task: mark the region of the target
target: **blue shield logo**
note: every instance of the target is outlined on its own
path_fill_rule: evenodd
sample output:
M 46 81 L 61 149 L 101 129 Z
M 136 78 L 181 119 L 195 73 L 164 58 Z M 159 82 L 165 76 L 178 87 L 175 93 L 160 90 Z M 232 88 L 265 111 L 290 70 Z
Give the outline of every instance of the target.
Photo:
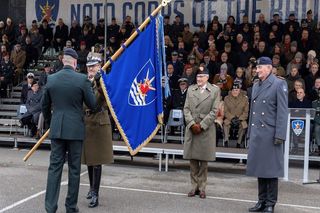
M 302 132 L 304 128 L 304 121 L 302 120 L 294 120 L 291 122 L 293 131 L 297 137 L 298 136 L 302 133 Z
M 132 106 L 146 106 L 150 104 L 155 101 L 156 97 L 156 90 L 154 86 L 155 84 L 155 68 L 150 58 L 142 67 L 134 79 L 131 85 L 128 98 L 128 104 Z
M 42 22 L 43 20 L 47 20 L 49 24 L 51 23 L 55 23 L 57 19 L 59 8 L 59 0 L 37 0 L 35 1 L 35 5 L 37 20 L 38 22 Z

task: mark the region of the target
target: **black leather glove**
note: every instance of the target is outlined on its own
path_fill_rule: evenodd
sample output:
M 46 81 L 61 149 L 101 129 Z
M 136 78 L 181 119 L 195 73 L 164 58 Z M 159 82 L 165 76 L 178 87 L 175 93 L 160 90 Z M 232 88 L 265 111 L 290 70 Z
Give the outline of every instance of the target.
M 94 77 L 95 82 L 96 80 L 96 84 L 99 88 L 100 85 L 101 71 L 98 71 Z
M 275 137 L 274 144 L 277 145 L 285 143 L 284 142 L 284 140 L 276 138 Z

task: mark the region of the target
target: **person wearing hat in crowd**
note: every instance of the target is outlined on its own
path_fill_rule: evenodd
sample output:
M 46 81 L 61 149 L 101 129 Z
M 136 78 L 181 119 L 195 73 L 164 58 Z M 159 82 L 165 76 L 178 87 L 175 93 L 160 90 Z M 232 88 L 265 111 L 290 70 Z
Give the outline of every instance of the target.
M 291 13 L 289 16 L 287 23 L 286 21 L 284 28 L 286 33 L 287 32 L 289 31 L 289 27 L 292 26 L 295 32 L 296 31 L 299 29 L 299 24 L 300 26 L 299 22 L 297 22 L 296 18 L 294 13 Z
M 31 84 L 31 89 L 28 93 L 27 98 L 27 100 L 25 104 L 27 109 L 27 112 L 23 114 L 20 120 L 21 124 L 23 125 L 27 125 L 29 130 L 30 130 L 30 137 L 34 137 L 37 133 L 37 126 L 39 118 L 41 111 L 41 101 L 43 93 L 42 92 L 39 88 L 39 85 L 37 81 L 33 81 Z
M 168 63 L 171 63 L 174 67 L 174 75 L 181 76 L 183 72 L 183 64 L 182 62 L 178 60 L 178 53 L 177 51 L 173 51 L 171 54 L 171 61 Z
M 61 177 L 64 163 L 67 153 L 68 159 L 68 190 L 65 202 L 66 212 L 79 212 L 77 205 L 79 189 L 81 164 L 81 158 L 82 146 L 85 135 L 85 131 L 83 105 L 84 103 L 89 109 L 96 110 L 96 99 L 90 82 L 85 75 L 75 72 L 77 65 L 77 60 L 78 56 L 75 50 L 67 47 L 64 51 L 63 62 L 64 66 L 62 70 L 57 73 L 48 76 L 47 83 L 43 94 L 42 105 L 42 113 L 47 124 L 51 123 L 49 137 L 51 140 L 51 145 L 50 164 L 48 170 L 48 174 L 45 201 L 45 208 L 47 212 L 56 212 L 58 207 L 57 204 L 59 196 Z
M 87 72 L 86 65 L 87 61 L 87 57 L 89 52 L 86 48 L 86 44 L 85 41 L 81 41 L 80 44 L 80 50 L 77 51 L 78 57 L 78 61 L 79 71 L 82 73 L 86 74 Z
M 248 97 L 242 93 L 241 92 L 241 84 L 237 82 L 233 85 L 231 92 L 224 99 L 224 116 L 225 116 L 223 128 L 224 130 L 224 146 L 228 147 L 228 143 L 229 141 L 230 135 L 229 135 L 231 127 L 234 128 L 238 129 L 238 133 L 237 134 L 238 136 L 236 148 L 240 148 L 245 130 L 248 127 L 247 122 L 249 106 Z
M 63 67 L 64 66 L 63 61 L 64 52 L 62 51 L 60 51 L 58 55 L 58 60 L 54 63 L 53 68 L 53 73 L 55 73 L 61 70 Z
M 311 9 L 307 11 L 307 16 L 305 20 L 306 20 L 307 26 L 307 27 L 309 31 L 310 32 L 315 28 L 317 23 L 316 22 L 313 18 L 313 13 Z
M 92 24 L 92 19 L 91 17 L 87 15 L 88 16 L 85 16 L 83 20 L 82 31 L 85 29 L 88 31 L 88 34 L 93 35 L 95 30 L 95 27 L 93 23 Z
M 25 104 L 27 100 L 28 93 L 31 89 L 31 86 L 34 80 L 34 74 L 30 72 L 30 73 L 27 74 L 26 78 L 26 82 L 22 84 L 21 96 L 20 100 L 20 104 Z
M 254 83 L 252 92 L 249 123 L 247 138 L 249 145 L 246 174 L 249 176 L 257 177 L 258 181 L 258 201 L 254 207 L 249 208 L 249 212 L 274 212 L 274 208 L 277 202 L 278 194 L 278 178 L 284 176 L 284 142 L 286 138 L 287 121 L 288 113 L 288 92 L 287 85 L 285 81 L 275 76 L 271 73 L 272 67 L 272 62 L 270 58 L 266 57 L 262 57 L 257 60 L 257 73 L 259 78 L 258 82 Z
M 107 104 L 99 81 L 100 79 L 99 73 L 101 68 L 102 58 L 101 54 L 90 52 L 87 58 L 87 63 L 88 79 L 94 84 L 93 88 L 97 102 L 97 107 L 95 110 L 91 110 L 85 107 L 85 118 L 86 134 L 83 146 L 81 163 L 87 165 L 90 185 L 90 189 L 87 195 L 87 199 L 91 199 L 89 205 L 89 209 L 99 205 L 99 191 L 102 169 L 102 164 L 113 163 L 113 155 L 112 132 L 111 124 L 108 112 Z
M 287 52 L 286 51 L 284 56 L 285 58 L 285 64 L 287 64 L 292 61 L 292 60 L 295 56 L 295 55 L 298 51 L 297 47 L 297 43 L 298 42 L 294 41 L 290 43 L 290 46 Z
M 115 17 L 114 16 L 111 20 L 111 24 L 107 26 L 107 34 L 108 40 L 112 37 L 118 38 L 117 37 L 118 32 L 119 34 L 120 27 L 117 23 L 117 21 Z
M 95 32 L 96 42 L 100 44 L 104 44 L 105 27 L 105 20 L 102 18 L 101 17 L 98 21 L 98 23 L 95 29 Z
M 40 74 L 39 81 L 38 83 L 41 88 L 46 85 L 47 81 L 47 77 L 51 74 L 52 74 L 52 71 L 50 63 L 46 63 L 48 64 L 45 64 L 43 72 Z
M 197 71 L 197 83 L 193 85 L 189 86 L 184 107 L 184 116 L 186 124 L 185 132 L 184 153 L 183 158 L 189 160 L 190 160 L 190 166 L 191 188 L 190 192 L 188 193 L 188 197 L 193 197 L 198 194 L 201 199 L 206 198 L 206 192 L 205 192 L 207 181 L 208 161 L 212 161 L 215 160 L 215 150 L 216 144 L 215 140 L 216 136 L 216 130 L 215 121 L 218 104 L 220 100 L 220 91 L 218 87 L 209 83 L 208 81 L 209 77 L 209 73 L 207 69 L 202 66 L 200 66 Z
M 181 77 L 178 81 L 179 89 L 175 90 L 172 91 L 170 103 L 169 107 L 170 111 L 172 109 L 183 109 L 185 102 L 188 86 L 189 86 L 188 79 L 184 77 Z

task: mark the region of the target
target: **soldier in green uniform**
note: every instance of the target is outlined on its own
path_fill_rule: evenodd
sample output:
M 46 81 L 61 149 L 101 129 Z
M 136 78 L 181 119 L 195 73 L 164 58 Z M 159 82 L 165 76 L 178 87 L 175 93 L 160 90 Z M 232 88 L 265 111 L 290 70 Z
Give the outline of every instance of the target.
M 85 135 L 85 127 L 83 119 L 83 104 L 85 103 L 89 108 L 94 110 L 96 107 L 96 101 L 90 81 L 84 75 L 75 72 L 78 57 L 76 52 L 70 48 L 66 48 L 64 52 L 63 62 L 64 66 L 62 70 L 57 73 L 48 76 L 46 87 L 43 95 L 42 106 L 42 111 L 46 122 L 50 123 L 50 132 L 49 137 L 51 140 L 51 148 L 50 163 L 49 167 L 45 200 L 45 208 L 48 213 L 53 213 L 57 211 L 57 204 L 59 196 L 61 177 L 66 154 L 68 152 L 68 190 L 65 202 L 66 212 L 79 212 L 77 205 L 80 179 L 81 159 L 82 145 Z
M 99 82 L 99 77 L 98 73 L 101 67 L 101 54 L 97 53 L 90 52 L 87 57 L 87 64 L 88 79 L 93 82 L 94 86 L 93 88 L 96 96 L 97 102 L 97 107 L 95 110 L 91 110 L 86 107 L 85 111 L 86 113 L 85 117 L 86 131 L 82 155 L 82 163 L 87 165 L 90 185 L 90 189 L 87 195 L 87 199 L 91 199 L 89 204 L 89 208 L 97 207 L 99 203 L 98 200 L 99 189 L 101 177 L 102 167 L 101 165 L 111 163 L 113 162 L 113 155 L 112 132 L 110 120 L 108 113 L 106 100 L 105 100 L 102 89 Z

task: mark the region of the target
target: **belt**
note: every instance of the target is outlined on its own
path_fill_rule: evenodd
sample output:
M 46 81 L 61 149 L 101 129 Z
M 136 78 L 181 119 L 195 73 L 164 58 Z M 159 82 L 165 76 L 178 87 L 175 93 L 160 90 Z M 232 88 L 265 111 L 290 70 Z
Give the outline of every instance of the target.
M 85 111 L 85 115 L 87 116 L 91 116 L 89 115 L 95 114 L 100 112 L 104 112 L 106 110 L 102 107 L 100 108 L 98 108 L 94 110 L 86 109 Z

